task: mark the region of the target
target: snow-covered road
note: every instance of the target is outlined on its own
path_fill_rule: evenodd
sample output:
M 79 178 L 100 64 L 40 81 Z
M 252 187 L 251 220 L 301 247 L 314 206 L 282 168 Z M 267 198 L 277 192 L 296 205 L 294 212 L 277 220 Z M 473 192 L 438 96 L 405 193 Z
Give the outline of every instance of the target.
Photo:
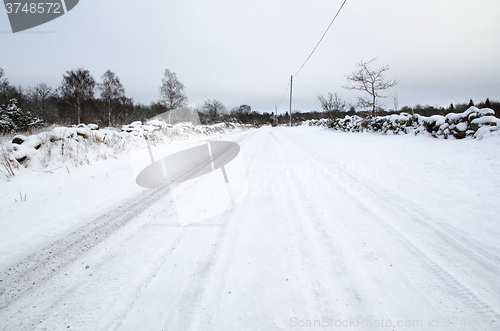
M 419 330 L 495 330 L 500 318 L 500 139 L 446 141 L 424 137 L 342 133 L 316 128 L 265 128 L 236 133 L 223 139 L 240 143 L 250 192 L 243 201 L 222 214 L 188 226 L 179 226 L 171 193 L 168 188 L 144 190 L 83 225 L 61 236 L 50 245 L 32 252 L 1 272 L 0 327 L 6 330 L 30 329 L 131 330 L 289 330 L 300 329 Z

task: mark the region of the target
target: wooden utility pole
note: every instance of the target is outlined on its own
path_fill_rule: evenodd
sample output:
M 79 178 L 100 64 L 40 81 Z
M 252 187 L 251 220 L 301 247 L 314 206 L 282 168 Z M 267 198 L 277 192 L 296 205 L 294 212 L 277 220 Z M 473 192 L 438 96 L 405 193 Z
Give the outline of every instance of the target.
M 293 75 L 291 75 L 290 90 L 290 100 L 289 117 L 289 125 L 291 128 L 292 112 L 292 89 L 293 79 Z

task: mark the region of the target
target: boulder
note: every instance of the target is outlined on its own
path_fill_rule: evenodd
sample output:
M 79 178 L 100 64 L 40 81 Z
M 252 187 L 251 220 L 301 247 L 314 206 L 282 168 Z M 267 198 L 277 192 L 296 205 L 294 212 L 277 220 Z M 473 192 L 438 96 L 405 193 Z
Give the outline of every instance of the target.
M 12 139 L 12 143 L 15 144 L 21 145 L 23 143 L 27 140 L 27 137 L 23 135 L 17 135 Z

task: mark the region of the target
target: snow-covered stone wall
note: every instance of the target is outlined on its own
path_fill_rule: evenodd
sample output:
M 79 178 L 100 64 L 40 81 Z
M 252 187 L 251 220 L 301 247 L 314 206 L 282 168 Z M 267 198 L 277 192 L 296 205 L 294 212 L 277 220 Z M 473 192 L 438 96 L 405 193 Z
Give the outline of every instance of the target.
M 203 136 L 229 132 L 238 129 L 246 129 L 253 126 L 233 123 L 222 123 L 211 125 L 195 125 L 188 123 L 182 123 L 171 125 L 159 120 L 152 120 L 145 123 L 140 122 L 134 122 L 119 129 L 113 128 L 106 128 L 100 129 L 96 124 L 82 124 L 72 127 L 57 127 L 51 130 L 34 135 L 17 135 L 10 140 L 0 145 L 0 172 L 4 172 L 8 177 L 13 176 L 15 172 L 21 166 L 45 169 L 50 166 L 75 166 L 90 164 L 92 160 L 107 159 L 125 151 L 130 147 L 131 143 L 144 143 L 148 140 L 153 143 L 166 142 L 170 140 L 187 138 L 194 135 Z
M 355 115 L 336 119 L 328 120 L 327 119 L 306 121 L 303 125 L 316 126 L 323 126 L 346 132 L 380 132 L 383 134 L 417 134 L 428 133 L 437 138 L 441 137 L 446 139 L 452 137 L 459 139 L 467 137 L 480 138 L 493 134 L 500 134 L 500 119 L 494 116 L 494 110 L 487 108 L 479 109 L 475 107 L 470 107 L 467 111 L 458 114 L 454 113 L 450 113 L 445 116 L 437 115 L 426 117 L 416 114 L 412 115 L 407 113 L 403 113 L 396 115 L 392 115 L 363 118 Z

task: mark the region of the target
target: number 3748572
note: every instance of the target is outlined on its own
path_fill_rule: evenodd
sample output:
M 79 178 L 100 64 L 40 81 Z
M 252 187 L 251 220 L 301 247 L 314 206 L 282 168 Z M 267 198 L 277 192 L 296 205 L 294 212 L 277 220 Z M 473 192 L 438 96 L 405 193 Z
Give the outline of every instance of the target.
M 62 14 L 61 9 L 61 3 L 24 3 L 24 5 L 21 3 L 6 3 L 5 5 L 8 14 L 14 13 L 15 14 L 21 13 L 32 14 L 37 14 L 35 13 L 42 14 L 44 13 L 48 14 L 52 13 L 53 14 Z

